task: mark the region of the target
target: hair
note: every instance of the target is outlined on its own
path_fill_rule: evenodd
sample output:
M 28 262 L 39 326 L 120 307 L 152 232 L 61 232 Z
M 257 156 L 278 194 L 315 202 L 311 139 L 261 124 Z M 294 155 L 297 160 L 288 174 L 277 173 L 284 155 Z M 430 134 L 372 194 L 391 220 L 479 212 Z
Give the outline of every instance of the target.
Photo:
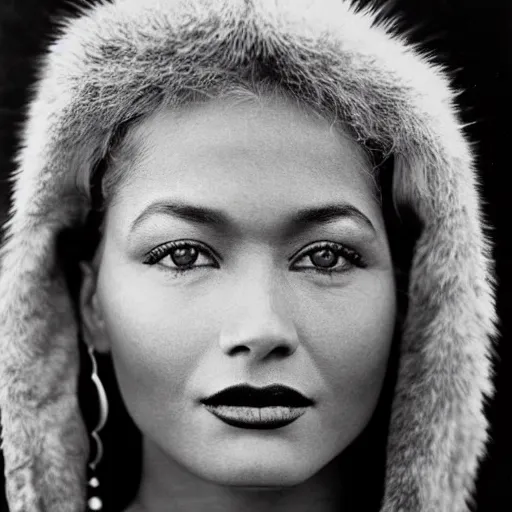
M 382 154 L 378 148 L 360 140 L 337 114 L 336 109 L 329 109 L 309 96 L 299 97 L 273 83 L 252 80 L 242 84 L 238 83 L 212 92 L 187 91 L 179 98 L 165 101 L 145 116 L 136 116 L 121 125 L 109 141 L 106 152 L 87 177 L 82 176 L 79 182 L 89 184 L 81 191 L 89 197 L 91 208 L 83 230 L 65 238 L 63 244 L 64 260 L 71 283 L 70 288 L 77 304 L 81 276 L 76 271 L 76 260 L 92 259 L 103 237 L 105 214 L 125 180 L 129 179 L 140 152 L 137 134 L 145 117 L 157 114 L 160 109 L 174 108 L 177 114 L 185 104 L 206 102 L 212 99 L 228 99 L 238 104 L 246 102 L 266 102 L 284 98 L 296 105 L 308 116 L 316 116 L 327 120 L 332 128 L 353 137 L 361 148 L 361 168 L 370 174 L 375 186 L 376 197 L 381 206 L 394 264 L 397 287 L 398 315 L 388 368 L 378 406 L 368 426 L 353 444 L 346 449 L 347 455 L 354 454 L 354 472 L 359 470 L 363 480 L 357 510 L 374 510 L 378 508 L 383 491 L 385 464 L 385 450 L 391 402 L 396 378 L 401 326 L 407 310 L 407 297 L 408 279 L 413 247 L 421 229 L 414 215 L 404 211 L 398 212 L 393 191 L 393 158 Z M 110 354 L 97 354 L 99 373 L 106 390 L 110 406 L 110 414 L 106 425 L 100 434 L 105 448 L 103 458 L 96 473 L 101 483 L 100 493 L 104 502 L 104 510 L 122 512 L 133 500 L 139 487 L 142 456 L 142 436 L 126 409 L 115 376 L 112 360 Z M 80 339 L 81 369 L 79 380 L 79 401 L 86 426 L 91 431 L 96 423 L 97 413 L 96 391 L 90 380 L 91 368 L 84 341 Z M 78 254 L 69 247 L 81 247 Z M 377 489 L 376 493 L 368 492 L 368 489 Z

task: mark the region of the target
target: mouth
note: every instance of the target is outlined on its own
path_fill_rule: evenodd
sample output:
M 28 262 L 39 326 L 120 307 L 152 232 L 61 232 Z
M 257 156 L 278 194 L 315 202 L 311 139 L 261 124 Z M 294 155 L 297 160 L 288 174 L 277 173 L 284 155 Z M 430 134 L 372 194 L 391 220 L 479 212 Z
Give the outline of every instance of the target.
M 286 386 L 274 384 L 262 388 L 258 388 L 244 384 L 227 388 L 201 401 L 208 411 L 225 423 L 238 428 L 251 429 L 260 429 L 264 430 L 280 428 L 290 424 L 303 415 L 314 402 L 297 391 Z

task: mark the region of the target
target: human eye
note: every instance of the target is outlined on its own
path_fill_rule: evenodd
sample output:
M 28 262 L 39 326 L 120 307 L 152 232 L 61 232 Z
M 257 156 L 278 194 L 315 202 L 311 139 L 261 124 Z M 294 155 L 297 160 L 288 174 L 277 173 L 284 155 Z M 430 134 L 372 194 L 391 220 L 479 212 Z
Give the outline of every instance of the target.
M 294 271 L 313 271 L 325 274 L 331 274 L 337 272 L 341 273 L 346 272 L 356 267 L 365 268 L 366 264 L 361 256 L 358 252 L 339 243 L 327 241 L 311 244 L 300 250 L 298 254 L 292 257 L 292 264 L 290 269 Z
M 142 263 L 149 265 L 158 265 L 174 272 L 184 272 L 206 267 L 215 268 L 219 268 L 218 258 L 214 255 L 214 251 L 203 243 L 193 240 L 179 240 L 166 243 L 156 247 L 147 253 Z

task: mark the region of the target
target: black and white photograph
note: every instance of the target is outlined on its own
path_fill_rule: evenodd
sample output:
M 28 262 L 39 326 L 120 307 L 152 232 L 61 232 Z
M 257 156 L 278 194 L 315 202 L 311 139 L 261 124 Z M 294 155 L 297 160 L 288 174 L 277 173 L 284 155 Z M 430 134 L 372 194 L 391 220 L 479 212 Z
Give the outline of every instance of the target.
M 0 0 L 0 512 L 504 512 L 512 509 L 512 251 L 509 175 L 512 2 L 501 0 Z

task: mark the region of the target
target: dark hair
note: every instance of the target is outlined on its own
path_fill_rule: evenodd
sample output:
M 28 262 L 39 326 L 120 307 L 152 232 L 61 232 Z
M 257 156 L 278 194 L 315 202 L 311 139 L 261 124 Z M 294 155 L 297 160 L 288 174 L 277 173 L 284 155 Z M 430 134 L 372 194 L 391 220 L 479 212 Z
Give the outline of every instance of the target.
M 108 419 L 100 434 L 104 450 L 103 457 L 96 470 L 95 475 L 101 483 L 97 494 L 102 498 L 104 512 L 123 512 L 133 500 L 139 486 L 142 457 L 142 437 L 127 410 L 119 390 L 111 356 L 107 354 L 95 352 L 99 375 L 108 397 L 109 407 Z M 78 262 L 84 260 L 85 255 L 92 256 L 91 247 L 98 243 L 100 237 L 97 226 L 99 219 L 92 215 L 85 228 L 63 231 L 58 238 L 58 251 L 67 280 L 69 290 L 73 300 L 77 325 L 80 326 L 79 297 L 81 278 Z M 97 390 L 91 379 L 92 366 L 80 328 L 78 334 L 80 365 L 78 381 L 78 401 L 84 423 L 89 433 L 96 427 L 99 417 L 99 404 Z M 89 438 L 91 451 L 89 461 L 95 457 L 95 442 Z M 88 473 L 88 480 L 92 475 Z

